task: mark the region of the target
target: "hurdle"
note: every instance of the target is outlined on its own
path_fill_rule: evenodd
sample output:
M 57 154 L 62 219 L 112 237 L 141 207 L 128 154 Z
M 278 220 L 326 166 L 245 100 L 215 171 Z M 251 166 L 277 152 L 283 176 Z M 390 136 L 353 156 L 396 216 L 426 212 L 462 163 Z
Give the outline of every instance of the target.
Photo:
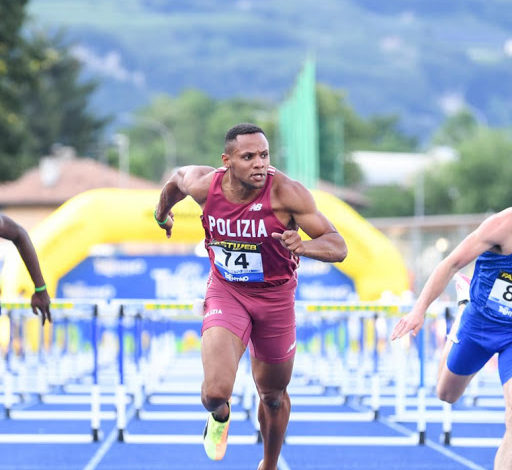
M 331 302 L 312 304 L 304 302 L 301 306 L 306 315 L 317 315 L 317 328 L 325 332 L 329 330 L 325 327 L 327 323 L 333 326 L 341 322 L 345 323 L 344 333 L 347 333 L 346 322 L 351 315 L 357 315 L 360 325 L 358 342 L 359 346 L 359 368 L 356 372 L 356 387 L 351 389 L 342 380 L 337 382 L 337 395 L 325 395 L 328 390 L 324 387 L 316 385 L 306 385 L 301 388 L 300 392 L 314 388 L 317 397 L 294 395 L 293 381 L 290 385 L 289 392 L 294 406 L 315 404 L 315 406 L 328 405 L 345 405 L 350 395 L 357 397 L 369 396 L 369 410 L 329 412 L 320 411 L 310 412 L 292 411 L 290 415 L 290 423 L 299 422 L 363 422 L 380 421 L 381 377 L 381 359 L 379 354 L 376 321 L 381 316 L 395 316 L 401 313 L 404 307 L 399 305 L 355 302 L 339 303 Z M 404 446 L 417 445 L 424 442 L 424 429 L 419 425 L 417 433 L 395 436 L 295 436 L 288 433 L 285 442 L 290 445 L 319 445 Z M 365 340 L 365 328 L 372 326 L 374 332 L 372 344 L 368 344 Z M 348 369 L 346 358 L 348 341 L 345 339 L 344 347 L 341 351 L 341 365 Z M 320 351 L 320 355 L 329 360 L 325 345 L 325 336 L 323 336 Z M 369 374 L 369 387 L 364 387 L 365 373 Z M 314 368 L 321 368 L 319 362 L 314 359 Z M 302 325 L 298 319 L 298 329 Z M 367 355 L 367 363 L 363 361 Z M 343 371 L 338 370 L 339 375 Z
M 442 402 L 436 398 L 427 398 L 428 387 L 426 380 L 426 368 L 429 363 L 427 359 L 427 348 L 426 333 L 427 327 L 425 324 L 414 339 L 412 337 L 412 343 L 416 343 L 417 354 L 418 382 L 415 399 L 411 398 L 407 399 L 405 391 L 403 373 L 405 369 L 401 364 L 398 368 L 397 383 L 397 388 L 398 392 L 396 396 L 395 407 L 395 414 L 388 417 L 389 422 L 408 423 L 416 423 L 416 427 L 418 438 L 418 444 L 423 445 L 426 443 L 426 434 L 427 422 L 443 422 L 443 415 L 441 411 L 431 411 L 427 410 L 427 406 L 441 406 Z M 439 318 L 439 314 L 434 312 L 428 311 L 426 317 L 431 320 Z M 406 404 L 415 405 L 417 409 L 414 411 L 406 410 Z M 411 340 L 406 336 L 397 342 L 397 345 Z M 399 362 L 403 364 L 404 358 L 399 355 Z M 440 303 L 438 307 L 445 305 Z
M 124 324 L 125 318 L 132 317 L 135 322 L 134 328 L 135 342 L 134 366 L 136 371 L 134 381 L 136 390 L 135 395 L 135 417 L 140 420 L 173 421 L 186 419 L 191 420 L 205 418 L 205 413 L 197 413 L 154 411 L 142 410 L 144 402 L 155 404 L 182 404 L 193 401 L 190 396 L 182 395 L 164 398 L 155 394 L 160 393 L 181 393 L 200 390 L 197 383 L 162 383 L 159 379 L 165 376 L 164 366 L 169 365 L 154 359 L 158 356 L 161 360 L 162 350 L 166 350 L 169 361 L 174 354 L 168 346 L 173 342 L 167 332 L 172 324 L 176 333 L 185 322 L 198 324 L 201 319 L 201 315 L 194 315 L 194 302 L 160 302 L 152 300 L 143 300 L 139 301 L 127 299 L 117 300 L 119 310 L 118 325 L 118 344 L 123 344 L 126 330 Z M 169 442 L 176 438 L 172 436 L 138 435 L 126 432 L 125 385 L 126 381 L 125 372 L 126 357 L 120 347 L 118 357 L 118 380 L 116 409 L 117 413 L 117 441 L 131 443 L 140 442 Z M 153 328 L 151 341 L 148 350 L 149 357 L 145 358 L 142 350 L 141 337 L 143 331 L 142 324 L 143 319 L 151 321 L 150 328 L 160 326 L 159 332 Z
M 481 388 L 479 384 L 479 380 L 483 373 L 484 367 L 471 381 L 463 395 L 462 399 L 464 404 L 474 408 L 470 411 L 460 410 L 453 410 L 453 405 L 447 402 L 443 402 L 442 414 L 443 432 L 439 440 L 445 445 L 469 447 L 483 447 L 498 448 L 502 440 L 502 437 L 467 437 L 453 436 L 452 431 L 453 427 L 453 423 L 470 423 L 474 424 L 487 423 L 504 423 L 505 419 L 505 402 L 499 381 L 496 376 L 494 389 L 490 390 Z M 446 310 L 447 326 L 447 333 L 449 332 L 454 316 L 452 310 Z M 499 398 L 479 397 L 480 392 L 489 394 L 492 391 L 495 396 L 499 394 Z M 502 411 L 490 410 L 474 410 L 477 406 L 497 408 Z
M 98 343 L 97 339 L 98 317 L 98 303 L 73 302 L 54 300 L 52 304 L 53 316 L 57 317 L 64 311 L 74 310 L 75 317 L 79 317 L 78 308 L 86 308 L 92 310 L 87 318 L 91 319 L 92 348 L 93 360 L 93 386 L 90 399 L 91 407 L 91 412 L 71 411 L 16 410 L 12 406 L 12 401 L 8 398 L 4 403 L 7 418 L 15 420 L 91 420 L 91 433 L 85 434 L 4 434 L 0 434 L 0 443 L 86 443 L 98 441 L 100 437 L 100 420 L 111 418 L 113 416 L 100 411 L 100 397 L 97 371 L 98 365 Z M 17 314 L 17 318 L 24 319 L 32 308 L 28 302 L 2 302 L 1 307 L 8 311 L 11 321 Z M 11 335 L 8 348 L 11 355 L 13 351 L 12 335 Z M 4 392 L 8 396 L 12 389 Z M 40 348 L 44 348 L 44 344 L 40 343 Z
M 307 436 L 287 436 L 286 443 L 293 445 L 302 445 L 306 443 L 314 445 L 327 442 L 333 445 L 350 445 L 354 442 L 358 442 L 362 445 L 411 445 L 417 444 L 417 436 L 385 436 L 366 439 L 353 436 L 340 437 L 333 439 L 329 437 Z M 312 420 L 326 422 L 375 421 L 378 417 L 377 406 L 375 409 L 365 412 L 318 412 L 314 413 L 292 411 L 290 418 L 290 422 L 308 422 Z M 122 426 L 122 421 L 118 430 L 118 436 L 122 442 L 142 444 L 167 443 L 198 444 L 202 442 L 202 437 L 198 435 L 168 434 L 134 434 L 127 432 Z M 167 421 L 197 420 L 204 421 L 207 412 L 185 411 L 148 411 L 140 410 L 139 419 L 144 420 Z M 252 401 L 254 407 L 250 414 L 256 432 L 246 435 L 230 435 L 230 444 L 252 444 L 260 441 L 258 425 L 255 410 L 258 404 L 258 400 L 253 400 L 255 390 L 242 396 L 242 402 L 238 396 L 233 397 L 233 404 L 248 403 Z M 294 405 L 301 403 L 307 404 L 311 403 L 311 397 L 305 395 L 312 391 L 320 394 L 326 390 L 320 385 L 311 385 L 297 386 L 292 383 L 289 388 L 289 393 L 294 395 Z M 197 403 L 191 396 L 183 395 L 168 397 L 160 397 L 154 393 L 146 399 L 149 403 L 156 404 Z M 166 310 L 165 315 L 174 318 L 182 316 L 179 312 L 191 310 L 191 304 L 159 303 L 151 308 Z M 344 401 L 343 397 L 328 397 L 320 395 L 312 398 L 315 405 L 332 405 L 333 400 L 341 405 Z M 243 412 L 233 410 L 232 415 L 234 421 L 247 420 L 247 415 Z M 164 387 L 162 391 L 172 393 L 184 391 L 184 387 Z M 371 320 L 375 320 L 375 312 L 364 313 Z M 378 392 L 378 384 L 374 383 L 372 394 Z M 304 396 L 295 398 L 296 393 L 302 391 Z M 377 373 L 378 367 L 374 364 L 373 373 Z M 185 390 L 189 392 L 194 390 L 191 386 Z M 374 361 L 378 355 L 372 355 Z M 328 314 L 328 318 L 332 318 L 332 314 Z M 198 391 L 197 383 L 194 391 Z M 244 371 L 240 370 L 243 377 Z M 190 314 L 188 319 L 194 316 Z
M 88 396 L 92 411 L 62 413 L 41 411 L 17 410 L 13 402 L 8 408 L 11 419 L 91 419 L 91 434 L 75 434 L 63 439 L 61 435 L 42 435 L 36 440 L 31 434 L 0 436 L 0 442 L 90 442 L 100 440 L 100 421 L 109 419 L 116 420 L 118 441 L 128 443 L 170 443 L 197 444 L 202 442 L 201 435 L 173 434 L 132 434 L 126 429 L 133 415 L 140 420 L 179 422 L 184 421 L 203 421 L 208 413 L 204 411 L 163 411 L 144 410 L 144 404 L 159 405 L 200 405 L 197 373 L 199 363 L 197 353 L 177 355 L 174 332 L 186 330 L 190 325 L 198 329 L 201 317 L 194 310 L 195 302 L 162 302 L 147 300 L 120 299 L 106 304 L 87 302 L 88 313 L 81 317 L 90 321 L 93 368 L 90 377 L 92 384 L 70 383 L 68 390 L 88 390 L 89 394 L 61 397 L 50 392 L 40 395 L 41 403 L 88 403 Z M 306 368 L 293 378 L 288 389 L 294 406 L 313 406 L 320 409 L 313 411 L 291 410 L 290 423 L 324 422 L 335 423 L 386 421 L 381 409 L 384 403 L 397 404 L 398 397 L 406 398 L 409 385 L 418 391 L 418 398 L 409 402 L 417 407 L 415 412 L 397 412 L 389 421 L 417 423 L 416 433 L 397 436 L 342 436 L 286 435 L 285 443 L 290 445 L 351 445 L 392 446 L 425 444 L 426 423 L 446 419 L 442 412 L 425 411 L 428 401 L 427 393 L 429 386 L 426 380 L 429 357 L 426 350 L 426 338 L 421 332 L 410 348 L 412 361 L 407 364 L 400 342 L 393 343 L 393 347 L 379 350 L 376 323 L 379 318 L 393 318 L 409 306 L 372 303 L 297 303 L 298 329 L 302 328 L 303 316 L 309 337 L 317 340 L 318 350 L 298 352 L 298 358 Z M 259 443 L 258 425 L 256 417 L 257 395 L 244 361 L 240 366 L 232 402 L 235 407 L 232 417 L 234 421 L 252 421 L 253 433 L 230 436 L 230 445 Z M 102 381 L 99 350 L 100 324 L 107 320 L 119 347 L 109 360 L 113 359 L 111 377 L 116 382 L 112 388 Z M 359 350 L 349 359 L 348 320 L 353 315 L 360 327 L 357 340 Z M 356 402 L 360 411 L 325 411 L 324 406 L 351 405 Z M 452 422 L 464 422 L 472 417 L 452 409 Z M 396 395 L 387 403 L 382 395 L 387 391 L 388 379 L 392 385 L 388 387 Z M 115 412 L 101 412 L 101 403 L 115 404 Z M 134 338 L 133 355 L 123 346 Z M 188 379 L 179 383 L 173 381 L 181 371 Z M 131 395 L 136 413 L 127 413 L 127 407 L 131 402 Z M 451 445 L 462 445 L 457 437 L 449 436 Z M 65 319 L 57 307 L 52 304 L 56 311 L 55 319 Z M 173 360 L 179 358 L 183 371 L 173 366 Z M 149 346 L 142 341 L 146 334 L 152 334 Z M 102 392 L 108 389 L 113 395 L 100 396 L 100 383 Z M 11 387 L 12 402 L 16 400 L 16 387 Z M 67 302 L 68 309 L 77 307 L 81 303 Z M 348 368 L 353 364 L 362 366 L 353 372 Z M 157 362 L 162 353 L 168 362 Z M 30 304 L 25 303 L 17 309 L 28 309 Z M 14 307 L 9 314 L 19 315 Z M 481 422 L 490 422 L 483 414 Z M 499 422 L 497 414 L 491 422 Z M 401 365 L 394 357 L 404 360 Z
M 377 320 L 381 314 L 395 315 L 399 313 L 401 307 L 397 305 L 385 305 L 377 303 L 352 303 L 338 304 L 334 303 L 312 304 L 306 303 L 303 307 L 307 315 L 314 313 L 319 314 L 322 322 L 329 321 L 333 323 L 340 320 L 346 322 L 349 316 L 356 313 L 360 322 L 359 339 L 359 349 L 360 355 L 369 355 L 369 361 L 367 365 L 370 378 L 370 387 L 364 387 L 365 364 L 360 361 L 357 365 L 356 386 L 353 390 L 346 384 L 338 383 L 339 390 L 344 394 L 346 399 L 351 395 L 362 397 L 366 395 L 370 395 L 370 405 L 373 415 L 373 419 L 378 419 L 379 414 L 381 389 L 380 378 L 380 361 L 378 349 L 378 341 L 376 325 Z M 365 321 L 370 322 L 374 330 L 373 341 L 368 352 L 365 339 Z M 322 341 L 322 355 L 326 355 L 325 341 Z M 346 360 L 346 343 L 342 354 Z M 345 381 L 350 380 L 344 376 Z
M 420 331 L 416 339 L 418 351 L 420 383 L 419 381 L 416 411 L 405 411 L 403 405 L 400 409 L 395 408 L 396 414 L 388 417 L 390 422 L 409 423 L 416 423 L 421 444 L 426 443 L 426 423 L 441 423 L 442 431 L 438 441 L 446 446 L 481 447 L 498 447 L 503 437 L 454 437 L 452 433 L 454 423 L 473 424 L 500 424 L 504 422 L 504 401 L 493 398 L 484 398 L 477 395 L 482 392 L 477 381 L 480 373 L 476 375 L 471 385 L 460 401 L 473 409 L 454 409 L 452 405 L 437 398 L 428 399 L 426 396 L 427 392 L 427 385 L 425 381 L 425 369 L 428 363 L 426 356 L 426 325 Z M 453 317 L 451 314 L 453 306 L 452 302 L 439 302 L 439 312 L 427 312 L 427 318 L 432 319 L 445 317 L 448 332 L 450 328 L 450 322 Z M 501 411 L 482 409 L 478 411 L 473 408 L 478 405 L 503 409 Z M 427 405 L 436 408 L 427 410 Z
M 405 371 L 403 364 L 405 358 L 403 353 L 397 354 L 401 361 L 397 361 L 395 380 L 395 399 L 386 401 L 386 405 L 395 404 L 395 415 L 390 416 L 389 422 L 416 422 L 416 436 L 404 440 L 422 445 L 426 443 L 426 422 L 444 422 L 446 427 L 446 415 L 441 411 L 437 412 L 427 411 L 427 404 L 441 406 L 441 401 L 436 398 L 428 398 L 427 393 L 429 386 L 426 381 L 426 367 L 431 364 L 427 361 L 426 344 L 426 335 L 424 327 L 413 341 L 417 352 L 417 375 L 418 381 L 415 389 L 417 397 L 407 397 Z M 329 304 L 306 306 L 307 311 L 327 311 L 354 312 L 360 309 L 364 312 L 376 311 L 374 321 L 382 314 L 392 318 L 406 309 L 410 309 L 410 305 L 380 305 L 354 303 L 334 305 Z M 380 370 L 378 366 L 379 357 L 374 343 L 373 348 L 373 367 L 371 379 L 371 393 L 367 401 L 363 400 L 375 414 L 375 419 L 379 418 L 379 406 L 382 402 L 378 378 Z M 449 416 L 457 422 L 503 422 L 502 414 L 491 415 L 487 412 L 477 417 L 473 412 L 455 411 Z M 405 411 L 406 404 L 416 406 L 416 412 Z M 436 313 L 428 312 L 428 317 L 435 320 L 440 316 Z M 497 443 L 497 439 L 489 439 L 489 445 Z M 451 303 L 439 303 L 438 307 L 445 305 L 451 305 Z M 393 345 L 396 350 L 401 342 L 397 342 Z M 333 415 L 329 420 L 335 421 L 337 417 Z M 344 440 L 339 441 L 335 438 L 332 442 L 340 442 Z M 362 319 L 366 316 L 358 314 Z M 459 444 L 463 441 L 454 441 Z M 292 416 L 289 421 L 294 421 Z

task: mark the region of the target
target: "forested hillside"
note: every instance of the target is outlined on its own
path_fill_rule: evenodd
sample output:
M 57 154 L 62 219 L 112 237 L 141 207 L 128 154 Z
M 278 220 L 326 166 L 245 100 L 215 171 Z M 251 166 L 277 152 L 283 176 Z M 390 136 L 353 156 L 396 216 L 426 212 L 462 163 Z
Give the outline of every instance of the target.
M 117 114 L 147 104 L 153 95 L 163 92 L 175 96 L 186 89 L 197 88 L 216 98 L 241 96 L 280 102 L 290 88 L 306 56 L 310 54 L 317 58 L 317 80 L 347 93 L 349 101 L 361 115 L 398 114 L 404 131 L 423 140 L 427 139 L 447 114 L 465 104 L 482 121 L 494 126 L 509 125 L 512 120 L 511 100 L 512 96 L 512 9 L 510 0 L 321 0 L 122 0 L 30 0 L 29 9 L 34 27 L 52 30 L 63 28 L 69 41 L 74 43 L 73 53 L 84 62 L 87 78 L 101 78 L 101 84 L 95 95 L 94 104 L 98 112 Z

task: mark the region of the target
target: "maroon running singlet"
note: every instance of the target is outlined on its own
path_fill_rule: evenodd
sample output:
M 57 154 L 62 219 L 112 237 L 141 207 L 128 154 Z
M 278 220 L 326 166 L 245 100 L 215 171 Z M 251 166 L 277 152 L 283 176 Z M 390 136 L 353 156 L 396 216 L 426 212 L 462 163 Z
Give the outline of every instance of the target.
M 272 211 L 270 196 L 275 168 L 269 167 L 264 187 L 255 199 L 245 204 L 232 203 L 224 197 L 221 184 L 226 168 L 219 168 L 214 175 L 203 211 L 202 221 L 205 232 L 205 243 L 211 261 L 211 272 L 205 300 L 203 331 L 213 326 L 223 326 L 235 334 L 247 345 L 250 339 L 251 354 L 263 361 L 273 363 L 285 361 L 295 354 L 295 321 L 294 304 L 298 258 L 281 245 L 280 241 L 272 238 L 272 232 L 281 233 L 287 229 L 277 218 Z
M 272 231 L 281 233 L 287 229 L 277 218 L 272 211 L 270 196 L 275 168 L 269 167 L 265 185 L 257 197 L 249 203 L 239 204 L 230 202 L 224 197 L 221 184 L 227 168 L 221 168 L 216 171 L 209 189 L 206 203 L 203 210 L 202 221 L 206 236 L 205 241 L 214 274 L 229 282 L 260 283 L 259 286 L 278 285 L 291 278 L 298 265 L 298 259 L 277 240 L 271 238 Z

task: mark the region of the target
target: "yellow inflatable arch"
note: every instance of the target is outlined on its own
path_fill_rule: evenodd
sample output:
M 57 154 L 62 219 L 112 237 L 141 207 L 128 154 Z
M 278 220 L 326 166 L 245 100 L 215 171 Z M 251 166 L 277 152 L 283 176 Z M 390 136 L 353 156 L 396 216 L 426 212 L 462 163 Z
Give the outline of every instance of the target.
M 92 246 L 105 243 L 138 242 L 166 242 L 165 234 L 156 224 L 153 217 L 153 211 L 159 196 L 159 191 L 151 190 L 98 189 L 82 193 L 70 199 L 42 222 L 30 235 L 37 251 L 50 295 L 55 296 L 58 281 L 65 274 L 88 256 Z M 317 205 L 345 238 L 349 251 L 347 259 L 335 266 L 353 280 L 360 299 L 367 301 L 378 300 L 385 290 L 399 295 L 409 288 L 407 270 L 400 254 L 388 239 L 346 204 L 326 192 L 313 191 Z M 204 232 L 199 219 L 201 208 L 188 196 L 174 207 L 175 225 L 170 242 L 197 243 L 203 239 Z M 16 251 L 7 255 L 2 272 L 2 295 L 4 299 L 30 296 L 33 291 L 33 286 L 27 271 Z

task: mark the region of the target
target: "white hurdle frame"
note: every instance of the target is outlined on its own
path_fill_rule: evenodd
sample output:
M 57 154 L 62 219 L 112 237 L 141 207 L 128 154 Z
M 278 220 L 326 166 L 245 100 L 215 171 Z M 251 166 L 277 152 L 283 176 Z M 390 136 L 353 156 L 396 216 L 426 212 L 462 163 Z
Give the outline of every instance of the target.
M 79 306 L 90 306 L 91 312 L 94 369 L 89 393 L 67 399 L 90 404 L 91 410 L 82 412 L 16 410 L 12 378 L 7 361 L 4 377 L 4 403 L 7 419 L 56 419 L 91 420 L 91 434 L 53 435 L 16 434 L 0 435 L 0 443 L 26 442 L 37 443 L 63 442 L 76 443 L 94 442 L 100 440 L 100 426 L 103 419 L 115 419 L 119 441 L 129 443 L 201 443 L 201 436 L 174 435 L 140 435 L 127 433 L 127 405 L 130 401 L 126 382 L 127 366 L 123 345 L 125 331 L 124 318 L 133 314 L 136 321 L 151 312 L 171 319 L 186 316 L 188 320 L 201 321 L 201 316 L 195 311 L 197 302 L 160 302 L 152 300 L 118 299 L 107 306 L 99 302 L 78 302 L 56 299 L 51 308 L 56 312 L 69 310 Z M 406 436 L 376 436 L 365 438 L 358 436 L 286 436 L 286 443 L 292 445 L 411 445 L 426 444 L 426 422 L 440 422 L 443 426 L 444 445 L 497 446 L 502 438 L 464 438 L 451 435 L 452 422 L 503 422 L 503 412 L 467 412 L 453 409 L 445 403 L 440 411 L 427 411 L 427 386 L 425 382 L 425 335 L 421 329 L 417 339 L 419 371 L 415 411 L 405 411 L 407 382 L 404 361 L 396 361 L 394 397 L 396 415 L 388 417 L 388 421 L 416 423 L 416 432 Z M 375 327 L 375 344 L 369 345 L 373 363 L 369 371 L 370 391 L 368 395 L 368 410 L 357 412 L 309 412 L 291 411 L 290 422 L 355 422 L 376 421 L 380 419 L 380 408 L 385 402 L 379 367 L 379 352 L 377 346 L 377 331 Z M 379 316 L 392 317 L 402 314 L 411 305 L 385 304 L 374 302 L 329 302 L 321 303 L 297 302 L 297 307 L 307 316 L 317 315 L 320 321 L 340 321 L 354 315 L 374 324 Z M 104 312 L 117 315 L 117 331 L 119 346 L 117 361 L 118 380 L 112 397 L 102 397 L 98 372 L 98 317 L 103 316 Z M 136 344 L 133 381 L 135 385 L 133 405 L 138 419 L 165 420 L 205 420 L 207 412 L 159 412 L 142 410 L 145 402 L 166 404 L 166 397 L 152 395 L 155 390 L 145 371 L 140 346 Z M 258 403 L 254 384 L 244 376 L 238 394 L 233 397 L 233 403 L 242 404 L 243 412 L 233 412 L 233 420 L 252 420 L 255 433 L 243 436 L 230 436 L 230 444 L 258 443 L 260 438 L 255 409 Z M 289 390 L 293 403 L 328 403 L 346 404 L 346 397 L 343 393 L 343 381 L 334 381 L 338 393 L 327 398 L 322 384 L 304 386 L 305 391 L 314 392 L 316 396 L 302 397 L 298 386 L 290 386 Z M 12 314 L 22 311 L 31 312 L 29 302 L 2 302 L 1 306 Z M 187 395 L 168 397 L 167 403 L 190 403 L 191 397 Z M 115 412 L 101 412 L 101 403 L 115 402 Z M 50 403 L 54 399 L 50 393 L 41 395 L 41 402 Z M 392 353 L 403 359 L 399 341 Z M 330 372 L 319 368 L 321 378 Z M 470 398 L 476 402 L 481 399 L 476 395 Z M 135 306 L 135 314 L 127 310 Z M 191 388 L 182 392 L 196 391 Z M 136 331 L 133 336 L 138 340 Z
M 13 401 L 11 396 L 12 390 L 8 384 L 4 403 L 6 415 L 9 419 L 24 420 L 91 420 L 91 432 L 87 434 L 38 434 L 18 433 L 0 434 L 0 443 L 67 443 L 71 444 L 97 442 L 100 438 L 100 425 L 101 419 L 111 419 L 114 415 L 100 412 L 100 397 L 97 371 L 98 359 L 97 331 L 98 309 L 98 304 L 93 302 L 76 302 L 56 299 L 52 303 L 52 314 L 55 318 L 61 311 L 68 311 L 77 307 L 92 307 L 91 319 L 94 367 L 93 372 L 93 389 L 90 397 L 91 407 L 91 412 L 70 411 L 18 410 L 12 408 Z M 21 319 L 32 314 L 30 303 L 21 301 L 7 301 L 0 304 L 3 309 L 7 310 L 10 317 L 11 338 L 9 344 L 9 354 L 12 347 L 12 313 L 17 311 Z M 40 343 L 39 347 L 44 349 L 44 344 Z M 8 380 L 11 380 L 10 373 Z
M 372 379 L 371 401 L 372 405 L 370 410 L 366 412 L 291 412 L 290 421 L 306 422 L 310 421 L 337 422 L 366 422 L 378 420 L 380 399 L 377 360 L 377 351 L 375 343 L 374 363 Z M 412 435 L 398 436 L 379 436 L 364 438 L 356 436 L 287 436 L 285 442 L 292 445 L 317 444 L 340 445 L 393 445 L 417 445 L 421 439 L 413 433 Z M 307 310 L 310 315 L 321 311 L 321 315 L 332 317 L 333 313 L 346 315 L 350 312 L 359 311 L 363 317 L 375 321 L 379 313 L 384 312 L 399 313 L 400 306 L 395 305 L 366 304 L 345 305 L 334 304 L 326 305 L 308 305 Z M 118 440 L 127 443 L 170 443 L 197 444 L 202 442 L 202 437 L 195 435 L 163 434 L 131 434 L 126 432 L 125 423 L 121 421 L 118 428 Z M 168 420 L 204 420 L 208 414 L 204 411 L 196 412 L 147 412 L 140 410 L 139 419 Z M 193 303 L 163 302 L 145 302 L 144 309 L 163 309 L 170 315 L 182 315 L 183 311 L 191 312 L 193 308 Z M 249 414 L 252 418 L 255 433 L 248 435 L 230 435 L 230 444 L 244 444 L 260 442 L 259 427 L 254 412 Z M 253 407 L 257 408 L 258 402 L 256 394 L 253 389 L 242 395 L 242 402 L 247 404 L 253 402 Z M 233 412 L 232 419 L 237 420 L 247 420 L 247 414 L 242 412 Z M 299 392 L 290 386 L 289 393 Z M 306 386 L 303 391 L 312 390 L 312 386 Z M 345 403 L 343 397 L 339 397 L 339 404 Z M 300 398 L 294 395 L 294 400 L 300 403 Z M 328 397 L 329 402 L 333 402 L 333 397 Z M 322 393 L 322 386 L 317 390 Z M 121 335 L 119 340 L 122 345 Z
M 481 403 L 483 407 L 488 404 L 494 407 L 502 407 L 503 411 L 487 410 L 454 410 L 451 404 L 437 399 L 429 403 L 439 406 L 440 410 L 427 410 L 425 397 L 426 389 L 424 382 L 426 360 L 423 358 L 420 362 L 421 366 L 420 377 L 420 387 L 418 391 L 418 408 L 416 412 L 406 411 L 402 408 L 395 415 L 390 417 L 390 421 L 401 422 L 417 422 L 420 435 L 420 443 L 425 443 L 426 422 L 442 424 L 442 433 L 439 437 L 439 441 L 446 446 L 481 447 L 499 447 L 503 437 L 460 437 L 452 435 L 453 423 L 477 424 L 484 423 L 504 423 L 504 400 L 495 398 L 489 399 L 479 397 L 478 379 L 480 372 L 475 376 L 461 398 L 465 402 L 470 402 L 474 407 Z M 437 316 L 444 315 L 447 326 L 447 334 L 450 328 L 450 322 L 452 315 L 452 308 L 458 308 L 452 303 L 439 303 L 443 308 Z M 425 344 L 424 327 L 419 332 L 420 358 L 424 355 Z M 431 312 L 427 312 L 428 317 L 436 317 Z

